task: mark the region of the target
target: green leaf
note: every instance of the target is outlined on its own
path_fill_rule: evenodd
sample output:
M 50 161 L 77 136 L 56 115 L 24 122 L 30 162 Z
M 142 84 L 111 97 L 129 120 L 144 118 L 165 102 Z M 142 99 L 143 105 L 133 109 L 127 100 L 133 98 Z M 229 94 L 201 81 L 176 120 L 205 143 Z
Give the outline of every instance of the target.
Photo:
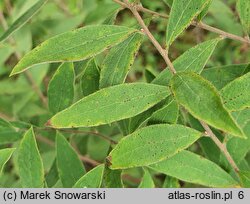
M 131 84 L 125 84 L 114 86 L 107 88 L 101 90 L 82 99 L 67 109 L 55 115 L 48 123 L 50 125 L 54 127 L 60 128 L 83 127 L 87 127 L 96 126 L 100 125 L 107 124 L 127 118 L 132 117 L 148 109 L 154 105 L 162 100 L 169 95 L 169 90 L 165 87 L 161 86 L 142 83 L 133 83 Z
M 196 118 L 205 122 L 214 127 L 226 132 L 233 134 L 234 136 L 245 137 L 242 131 L 235 122 L 230 114 L 225 108 L 219 95 L 215 87 L 209 82 L 200 76 L 194 73 L 190 72 L 183 72 L 175 74 L 171 81 L 171 87 L 177 101 L 182 105 Z
M 165 4 L 166 3 L 171 9 L 172 3 L 173 5 L 173 0 L 163 0 Z
M 92 60 L 89 60 L 85 68 L 81 77 L 81 85 L 82 93 L 85 97 L 86 96 L 93 93 L 99 89 L 99 83 L 100 73 L 97 65 L 94 59 L 90 59 Z
M 46 183 L 48 187 L 52 187 L 56 184 L 59 179 L 58 171 L 57 168 L 57 164 L 56 159 L 55 159 L 52 166 L 51 167 L 47 175 L 46 176 Z
M 0 38 L 0 42 L 1 42 L 6 39 L 13 33 L 17 30 L 19 29 L 35 15 L 45 4 L 48 0 L 40 0 L 31 7 L 22 15 L 12 24 L 9 28 Z
M 175 178 L 170 176 L 166 176 L 163 186 L 163 188 L 180 188 L 179 180 Z
M 139 186 L 139 188 L 154 188 L 155 186 L 155 185 L 150 173 L 149 172 L 145 167 L 144 170 L 144 175 L 141 182 Z
M 154 112 L 150 118 L 149 119 L 148 123 L 151 124 L 164 123 L 168 123 L 172 124 L 176 123 L 179 115 L 179 107 L 176 101 L 171 97 L 170 96 L 169 100 L 164 107 Z
M 202 11 L 197 17 L 197 20 L 200 21 L 202 20 L 204 16 L 208 13 L 209 8 L 212 2 L 212 0 L 209 0 L 209 2 Z
M 218 43 L 221 39 L 220 38 L 216 38 L 216 39 L 209 40 L 199 44 L 191 48 L 185 52 L 173 62 L 173 66 L 174 66 L 177 72 L 184 71 L 192 71 L 197 73 L 201 73 L 207 62 L 211 56 Z M 152 83 L 162 85 L 168 85 L 172 75 L 168 69 L 166 69 L 160 73 L 153 81 Z
M 203 77 L 212 83 L 218 90 L 222 89 L 225 85 L 237 78 L 250 71 L 250 65 L 248 64 L 231 64 L 233 65 L 222 66 L 209 68 L 202 71 L 201 76 Z
M 104 165 L 99 165 L 87 173 L 82 177 L 78 180 L 74 186 L 74 188 L 100 188 L 102 181 L 103 173 L 104 169 Z
M 240 126 L 247 137 L 247 139 L 246 140 L 241 138 L 231 137 L 230 136 L 227 142 L 226 141 L 226 146 L 228 151 L 233 158 L 236 163 L 236 164 L 240 164 L 250 149 L 250 109 L 246 109 L 244 110 L 232 113 L 233 116 L 237 122 Z
M 250 1 L 248 0 L 238 0 L 237 3 L 237 10 L 242 24 L 244 29 L 247 34 L 250 34 Z
M 26 70 L 34 65 L 46 63 L 57 62 L 74 61 L 78 61 L 90 58 L 102 52 L 109 47 L 113 46 L 117 44 L 127 38 L 133 33 L 137 32 L 137 30 L 121 26 L 105 25 L 99 25 L 97 26 L 88 26 L 64 33 L 56 36 L 47 40 L 38 46 L 23 57 L 13 69 L 11 75 L 17 74 Z
M 107 165 L 105 165 L 105 167 L 103 177 L 103 182 L 102 184 L 104 188 L 123 188 L 123 184 L 121 179 L 121 175 L 122 171 L 120 170 L 112 170 L 107 167 Z
M 248 171 L 240 171 L 239 174 L 241 181 L 242 184 L 244 188 L 250 188 L 250 172 Z
M 0 176 L 2 172 L 5 165 L 10 158 L 13 153 L 15 150 L 15 148 L 8 148 L 4 149 L 1 149 L 0 152 Z
M 44 172 L 42 160 L 38 149 L 35 137 L 33 130 L 33 128 L 30 128 L 25 134 L 19 146 L 18 151 L 18 156 L 17 161 L 19 172 L 20 179 L 22 184 L 22 187 L 27 188 L 42 188 L 44 185 Z
M 155 125 L 146 127 L 141 129 L 122 139 L 118 144 L 111 152 L 108 158 L 111 164 L 110 167 L 112 169 L 124 169 L 134 167 L 149 165 L 160 161 L 170 157 L 182 150 L 188 147 L 201 137 L 202 133 L 187 127 L 180 125 L 173 125 L 163 124 L 161 125 Z
M 169 19 L 168 24 L 166 38 L 166 44 L 168 48 L 176 38 L 181 34 L 184 29 L 190 25 L 192 21 L 206 6 L 209 2 L 211 0 L 175 0 L 172 5 Z
M 100 77 L 100 88 L 104 88 L 110 86 L 119 84 L 124 83 L 126 77 L 134 61 L 137 52 L 141 44 L 144 36 L 138 33 L 135 33 L 123 42 L 112 48 L 107 56 L 104 61 L 102 67 Z
M 85 173 L 85 169 L 77 154 L 70 145 L 67 141 L 64 136 L 59 133 L 57 133 L 56 140 L 57 164 L 59 174 L 59 176 L 63 185 L 63 187 L 68 188 L 72 187 Z
M 22 138 L 22 134 L 16 131 L 14 127 L 8 122 L 1 118 L 0 119 L 0 144 L 9 144 L 14 142 L 17 141 Z
M 223 99 L 224 104 L 227 109 L 231 111 L 235 111 L 245 109 L 250 107 L 250 93 L 249 95 L 250 87 L 250 72 L 236 79 L 224 87 L 220 92 Z
M 214 163 L 200 156 L 188 151 L 184 150 L 170 158 L 161 162 L 151 165 L 150 168 L 160 172 L 179 179 L 188 182 L 210 187 L 234 187 L 238 184 L 233 178 L 220 167 Z
M 50 111 L 55 114 L 56 113 L 68 107 L 72 104 L 74 96 L 74 82 L 75 78 L 74 73 L 74 68 L 72 63 L 64 63 L 58 68 L 50 82 L 48 88 L 48 102 Z

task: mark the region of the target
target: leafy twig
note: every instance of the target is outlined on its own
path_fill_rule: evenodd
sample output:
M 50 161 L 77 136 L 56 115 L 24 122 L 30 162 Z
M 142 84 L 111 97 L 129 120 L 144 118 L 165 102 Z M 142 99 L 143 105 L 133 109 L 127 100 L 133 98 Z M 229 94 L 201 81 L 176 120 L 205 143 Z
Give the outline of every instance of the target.
M 247 38 L 246 38 L 229 33 L 214 27 L 208 25 L 202 22 L 193 21 L 191 24 L 191 25 L 196 26 L 203 29 L 220 35 L 224 38 L 226 38 L 239 41 L 243 43 L 245 43 L 250 44 L 250 40 Z M 161 17 L 167 19 L 170 17 L 167 15 L 156 12 L 143 7 L 144 6 L 138 5 L 137 6 L 137 11 L 140 11 L 151 14 L 155 16 Z M 128 8 L 126 3 L 122 2 L 119 0 L 112 0 L 115 2 L 119 4 L 123 7 Z
M 137 5 L 129 3 L 128 0 L 124 0 L 124 2 L 120 2 L 119 0 L 113 0 L 118 3 L 123 3 L 120 5 L 125 6 L 126 6 L 126 8 L 130 9 L 133 14 L 139 23 L 150 40 L 154 45 L 159 52 L 163 57 L 167 64 L 170 71 L 174 74 L 176 74 L 176 71 L 172 63 L 169 59 L 166 50 L 164 50 L 151 33 L 145 24 L 143 20 L 138 12 L 141 8 L 139 10 Z M 203 126 L 206 131 L 206 135 L 210 137 L 215 143 L 223 154 L 224 154 L 228 161 L 235 171 L 237 174 L 239 170 L 237 166 L 231 156 L 227 150 L 226 146 L 222 143 L 220 141 L 213 132 L 207 124 L 202 121 L 200 121 L 201 125 Z

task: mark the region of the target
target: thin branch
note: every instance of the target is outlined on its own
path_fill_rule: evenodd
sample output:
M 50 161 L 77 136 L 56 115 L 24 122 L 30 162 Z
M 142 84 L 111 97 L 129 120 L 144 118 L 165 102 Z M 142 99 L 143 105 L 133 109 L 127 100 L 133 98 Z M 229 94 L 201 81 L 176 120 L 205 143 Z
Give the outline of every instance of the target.
M 78 155 L 81 161 L 85 162 L 93 166 L 96 166 L 100 164 L 100 163 L 92 159 L 87 156 L 85 156 L 81 155 L 78 151 Z M 48 138 L 37 135 L 36 137 L 39 141 L 44 143 L 52 147 L 55 147 L 55 143 L 49 139 Z
M 220 141 L 216 136 L 208 125 L 202 121 L 200 121 L 201 125 L 202 125 L 206 132 L 206 135 L 211 138 L 218 147 L 222 152 L 225 156 L 230 164 L 233 168 L 236 173 L 240 172 L 238 167 L 231 156 L 227 149 L 225 144 Z
M 202 22 L 193 21 L 191 24 L 192 25 L 203 29 L 220 35 L 224 38 L 226 38 L 239 41 L 243 43 L 245 43 L 250 44 L 250 40 L 246 37 L 246 38 L 229 33 L 222 30 L 208 25 Z M 167 19 L 170 17 L 167 15 L 156 12 L 143 7 L 144 6 L 138 5 L 137 6 L 137 11 L 140 11 L 151 14 L 152 15 Z M 112 0 L 115 2 L 121 5 L 122 7 L 127 8 L 128 8 L 126 4 L 127 3 L 122 2 L 119 0 Z
M 136 4 L 131 4 L 126 0 L 124 1 L 127 7 L 128 8 L 129 8 L 135 17 L 142 28 L 144 33 L 148 36 L 149 39 L 161 55 L 165 61 L 168 66 L 168 67 L 172 74 L 175 74 L 176 72 L 176 71 L 173 66 L 173 65 L 170 60 L 168 56 L 168 54 L 166 50 L 162 48 L 162 47 L 154 37 L 145 24 L 143 20 L 138 12 L 138 8 Z

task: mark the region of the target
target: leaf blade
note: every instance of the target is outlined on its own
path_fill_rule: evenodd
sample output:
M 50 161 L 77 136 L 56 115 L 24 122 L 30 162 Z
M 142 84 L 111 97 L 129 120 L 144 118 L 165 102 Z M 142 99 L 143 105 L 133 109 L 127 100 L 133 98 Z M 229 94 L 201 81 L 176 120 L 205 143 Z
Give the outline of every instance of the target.
M 168 48 L 172 43 L 182 32 L 186 27 L 190 25 L 192 21 L 203 9 L 208 4 L 210 0 L 180 0 L 176 1 L 173 1 L 173 4 L 171 8 L 170 14 L 167 31 L 166 38 L 166 44 Z
M 30 8 L 21 16 L 9 27 L 7 31 L 6 30 L 0 38 L 0 43 L 6 39 L 13 33 L 17 30 L 19 29 L 35 15 L 47 2 L 49 0 L 40 0 L 36 3 Z
M 185 127 L 181 125 L 173 125 L 163 124 L 161 125 L 155 125 L 146 127 L 139 130 L 122 139 L 118 144 L 111 152 L 108 158 L 111 164 L 110 167 L 112 169 L 122 169 L 135 167 L 149 165 L 160 161 L 170 157 L 194 143 L 198 139 L 201 137 L 202 133 L 199 132 L 190 128 Z
M 82 99 L 68 108 L 52 117 L 49 123 L 51 126 L 59 128 L 84 127 L 98 126 L 99 125 L 106 124 L 137 115 L 138 114 L 148 109 L 163 99 L 168 96 L 169 92 L 165 87 L 161 86 L 142 83 L 134 83 L 130 84 L 125 84 L 114 86 L 107 88 L 101 90 Z
M 50 81 L 48 88 L 48 102 L 50 111 L 55 114 L 56 113 L 68 107 L 72 104 L 74 96 L 74 80 L 75 80 L 73 64 L 71 63 L 65 63 L 61 65 L 60 65 Z
M 102 181 L 103 173 L 104 169 L 104 165 L 99 165 L 87 173 L 82 177 L 78 180 L 74 186 L 74 188 L 100 188 Z
M 11 76 L 22 72 L 26 70 L 32 66 L 39 64 L 55 62 L 78 61 L 90 58 L 100 53 L 109 47 L 117 44 L 125 39 L 133 33 L 137 32 L 136 30 L 129 28 L 121 26 L 105 25 L 99 25 L 97 26 L 88 26 L 64 33 L 56 36 L 44 42 L 35 48 L 23 57 L 14 68 L 11 73 Z M 91 46 L 88 45 L 91 43 Z M 79 45 L 79 41 L 81 42 Z
M 1 149 L 0 152 L 0 176 L 2 172 L 5 165 L 8 161 L 15 150 L 15 148 L 8 148 L 4 149 Z
M 134 61 L 135 57 L 136 54 L 141 44 L 144 36 L 138 33 L 135 33 L 123 42 L 112 48 L 108 55 L 106 57 L 103 63 L 100 76 L 100 88 L 104 88 L 109 86 L 116 85 L 123 83 Z
M 250 88 L 250 72 L 236 79 L 228 84 L 222 89 L 220 93 L 221 93 L 225 107 L 230 111 L 237 111 L 248 108 L 250 107 L 250 96 L 249 92 Z
M 237 185 L 237 182 L 228 174 L 222 169 L 214 163 L 200 156 L 188 151 L 184 150 L 170 158 L 161 162 L 151 165 L 150 164 L 150 168 L 163 173 L 177 178 L 184 181 L 211 187 L 232 187 Z M 185 168 L 185 171 L 182 169 Z
M 174 66 L 177 72 L 184 71 L 192 71 L 200 74 L 207 62 L 211 56 L 217 45 L 220 41 L 221 40 L 220 38 L 216 38 L 216 39 L 209 40 L 199 44 L 191 48 L 185 52 L 173 62 L 173 66 Z M 153 84 L 164 85 L 168 85 L 170 80 L 172 76 L 168 69 L 164 69 L 152 82 Z
M 19 174 L 22 185 L 22 187 L 31 188 L 40 188 L 44 186 L 44 173 L 42 160 L 38 149 L 33 130 L 33 128 L 30 128 L 25 134 L 22 140 L 21 141 L 18 151 L 18 156 L 17 163 L 18 161 Z
M 249 34 L 250 32 L 250 2 L 247 0 L 238 0 L 237 3 L 236 7 L 241 21 L 241 23 L 246 33 Z

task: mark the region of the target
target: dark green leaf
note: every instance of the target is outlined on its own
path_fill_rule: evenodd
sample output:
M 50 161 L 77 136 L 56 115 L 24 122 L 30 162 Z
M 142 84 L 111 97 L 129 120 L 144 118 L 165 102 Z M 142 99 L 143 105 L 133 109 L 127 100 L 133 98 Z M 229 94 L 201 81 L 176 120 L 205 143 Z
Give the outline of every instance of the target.
M 1 149 L 0 152 L 0 176 L 2 172 L 5 165 L 10 158 L 11 156 L 15 150 L 14 148 L 8 148 L 4 149 Z
M 210 187 L 234 187 L 238 184 L 233 178 L 220 167 L 214 163 L 200 156 L 190 152 L 184 150 L 170 158 L 161 162 L 151 165 L 150 167 L 155 170 L 160 172 L 187 182 L 198 184 Z
M 144 36 L 138 33 L 135 33 L 123 42 L 112 48 L 111 50 L 105 59 L 102 66 L 100 78 L 100 88 L 104 88 L 110 86 L 119 84 L 124 83 L 126 77 L 134 61 L 137 52 L 141 44 Z
M 18 151 L 18 157 L 17 161 L 18 165 L 20 179 L 22 184 L 22 187 L 29 188 L 42 188 L 44 185 L 44 172 L 42 160 L 38 149 L 35 137 L 33 130 L 33 128 L 30 128 L 25 134 L 19 146 Z
M 50 82 L 48 88 L 48 98 L 49 108 L 51 112 L 55 114 L 56 113 L 68 107 L 72 104 L 74 96 L 74 80 L 75 80 L 73 64 L 71 63 L 63 63 L 57 70 Z
M 77 154 L 70 145 L 67 141 L 64 136 L 59 133 L 57 133 L 56 142 L 57 160 L 57 164 L 59 175 L 60 178 L 63 185 L 63 187 L 69 188 L 73 186 L 85 173 L 85 169 Z

